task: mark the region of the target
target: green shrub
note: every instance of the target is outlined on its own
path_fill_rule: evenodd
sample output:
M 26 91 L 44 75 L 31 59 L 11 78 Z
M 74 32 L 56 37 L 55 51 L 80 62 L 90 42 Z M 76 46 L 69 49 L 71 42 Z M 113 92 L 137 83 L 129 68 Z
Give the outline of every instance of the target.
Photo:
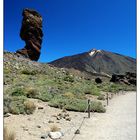
M 134 89 L 134 86 L 130 85 L 128 85 L 121 83 L 123 84 L 118 84 L 112 83 L 110 86 L 110 91 L 113 92 L 125 91 L 126 90 L 130 91 Z
M 49 104 L 50 106 L 63 109 L 64 108 L 70 111 L 75 111 L 84 112 L 87 107 L 87 102 L 86 100 L 76 99 L 68 99 L 60 97 L 61 98 L 55 98 L 49 102 Z M 90 110 L 92 111 L 99 112 L 104 112 L 106 111 L 104 107 L 103 108 L 102 103 L 98 102 L 91 102 L 91 106 Z
M 121 84 L 117 84 L 111 83 L 113 84 L 108 83 L 108 85 L 106 82 L 106 85 L 103 85 L 102 90 L 102 91 L 109 92 L 114 92 L 112 93 L 118 92 L 121 88 Z
M 14 96 L 24 96 L 25 94 L 25 89 L 21 88 L 22 87 L 18 87 L 13 90 L 11 95 Z
M 16 115 L 20 114 L 24 114 L 25 113 L 24 108 L 25 107 L 21 104 L 13 103 L 11 103 L 11 108 L 10 106 L 9 112 L 13 114 L 18 114 Z
M 8 112 L 9 112 L 13 114 L 24 114 L 25 112 L 24 101 L 26 100 L 25 97 L 21 96 L 21 97 L 16 96 L 18 97 L 15 96 L 15 97 L 8 98 L 4 100 L 4 105 L 6 106 L 7 104 Z
M 11 72 L 11 70 L 9 68 L 5 67 L 4 66 L 4 71 L 3 69 L 4 74 L 10 74 Z
M 97 99 L 100 100 L 105 100 L 105 95 L 101 94 L 102 95 L 99 95 Z
M 38 93 L 37 89 L 36 89 L 32 87 L 28 87 L 24 88 L 20 87 L 15 87 L 12 92 L 11 95 L 14 96 L 25 96 L 29 98 L 36 98 L 39 93 Z
M 72 82 L 70 83 L 74 82 L 74 77 L 73 77 L 69 75 L 65 76 L 63 80 L 68 82 Z
M 36 75 L 38 72 L 34 70 L 31 70 L 25 69 L 21 71 L 22 74 L 31 75 Z
M 109 88 L 110 88 L 110 92 L 118 92 L 120 90 L 120 86 L 117 84 L 111 84 Z
M 106 112 L 106 110 L 103 106 L 101 102 L 97 102 L 95 101 L 91 103 L 91 111 L 102 113 Z
M 84 89 L 83 89 L 85 94 L 89 94 L 99 96 L 100 94 L 100 90 L 94 85 L 84 85 Z
M 47 102 L 51 100 L 54 96 L 55 95 L 47 92 L 44 92 L 38 95 L 37 96 L 36 98 L 41 100 L 45 102 Z
M 27 100 L 27 98 L 23 96 L 15 96 L 11 97 L 4 97 L 4 114 L 9 113 L 7 112 L 14 114 L 32 114 L 34 111 L 36 107 L 35 106 L 33 102 Z

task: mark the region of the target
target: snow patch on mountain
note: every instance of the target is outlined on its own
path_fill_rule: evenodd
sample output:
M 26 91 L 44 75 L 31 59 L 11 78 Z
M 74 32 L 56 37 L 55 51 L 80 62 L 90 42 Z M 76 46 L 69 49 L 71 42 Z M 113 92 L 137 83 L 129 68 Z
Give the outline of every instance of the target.
M 102 53 L 102 51 L 100 50 L 92 49 L 89 53 L 90 56 L 92 56 L 96 54 L 97 53 Z

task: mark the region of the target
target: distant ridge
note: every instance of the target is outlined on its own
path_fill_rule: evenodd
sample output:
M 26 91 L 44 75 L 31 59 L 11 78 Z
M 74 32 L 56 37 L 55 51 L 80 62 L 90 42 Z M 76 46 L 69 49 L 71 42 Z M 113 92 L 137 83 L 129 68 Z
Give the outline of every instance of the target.
M 56 67 L 63 68 L 73 68 L 80 71 L 85 72 L 92 74 L 96 74 L 97 73 L 110 75 L 115 74 L 123 74 L 126 72 L 131 72 L 136 73 L 136 59 L 135 59 L 131 57 L 122 55 L 117 53 L 109 52 L 110 51 L 92 49 L 90 51 L 75 55 L 64 57 L 48 63 Z

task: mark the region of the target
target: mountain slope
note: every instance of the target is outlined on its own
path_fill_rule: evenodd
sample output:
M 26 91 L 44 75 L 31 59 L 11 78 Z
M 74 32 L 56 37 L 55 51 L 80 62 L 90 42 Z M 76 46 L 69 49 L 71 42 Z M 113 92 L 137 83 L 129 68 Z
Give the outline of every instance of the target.
M 64 57 L 54 61 L 50 62 L 50 64 L 56 66 L 54 67 L 67 68 L 73 68 L 82 71 L 95 74 L 96 73 L 104 74 L 108 74 L 110 75 L 115 73 L 116 74 L 123 74 L 126 72 L 136 72 L 136 59 L 126 56 L 115 53 L 110 52 L 102 50 L 98 50 L 94 49 L 88 52 L 83 53 L 71 56 Z

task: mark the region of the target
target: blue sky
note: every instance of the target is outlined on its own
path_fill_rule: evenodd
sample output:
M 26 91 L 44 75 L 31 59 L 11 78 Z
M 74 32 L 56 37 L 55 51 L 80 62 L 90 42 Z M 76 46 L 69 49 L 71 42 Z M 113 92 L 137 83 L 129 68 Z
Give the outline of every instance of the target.
M 106 50 L 130 56 L 136 58 L 136 0 L 34 0 L 4 0 L 4 49 L 10 51 L 14 52 L 19 49 L 23 48 L 25 45 L 24 41 L 22 41 L 19 35 L 21 26 L 22 16 L 22 10 L 25 8 L 31 8 L 36 10 L 42 15 L 43 19 L 43 30 L 44 34 L 41 52 L 41 55 L 39 61 L 42 62 L 48 62 L 62 57 L 71 55 L 76 54 L 90 50 L 93 48 Z

